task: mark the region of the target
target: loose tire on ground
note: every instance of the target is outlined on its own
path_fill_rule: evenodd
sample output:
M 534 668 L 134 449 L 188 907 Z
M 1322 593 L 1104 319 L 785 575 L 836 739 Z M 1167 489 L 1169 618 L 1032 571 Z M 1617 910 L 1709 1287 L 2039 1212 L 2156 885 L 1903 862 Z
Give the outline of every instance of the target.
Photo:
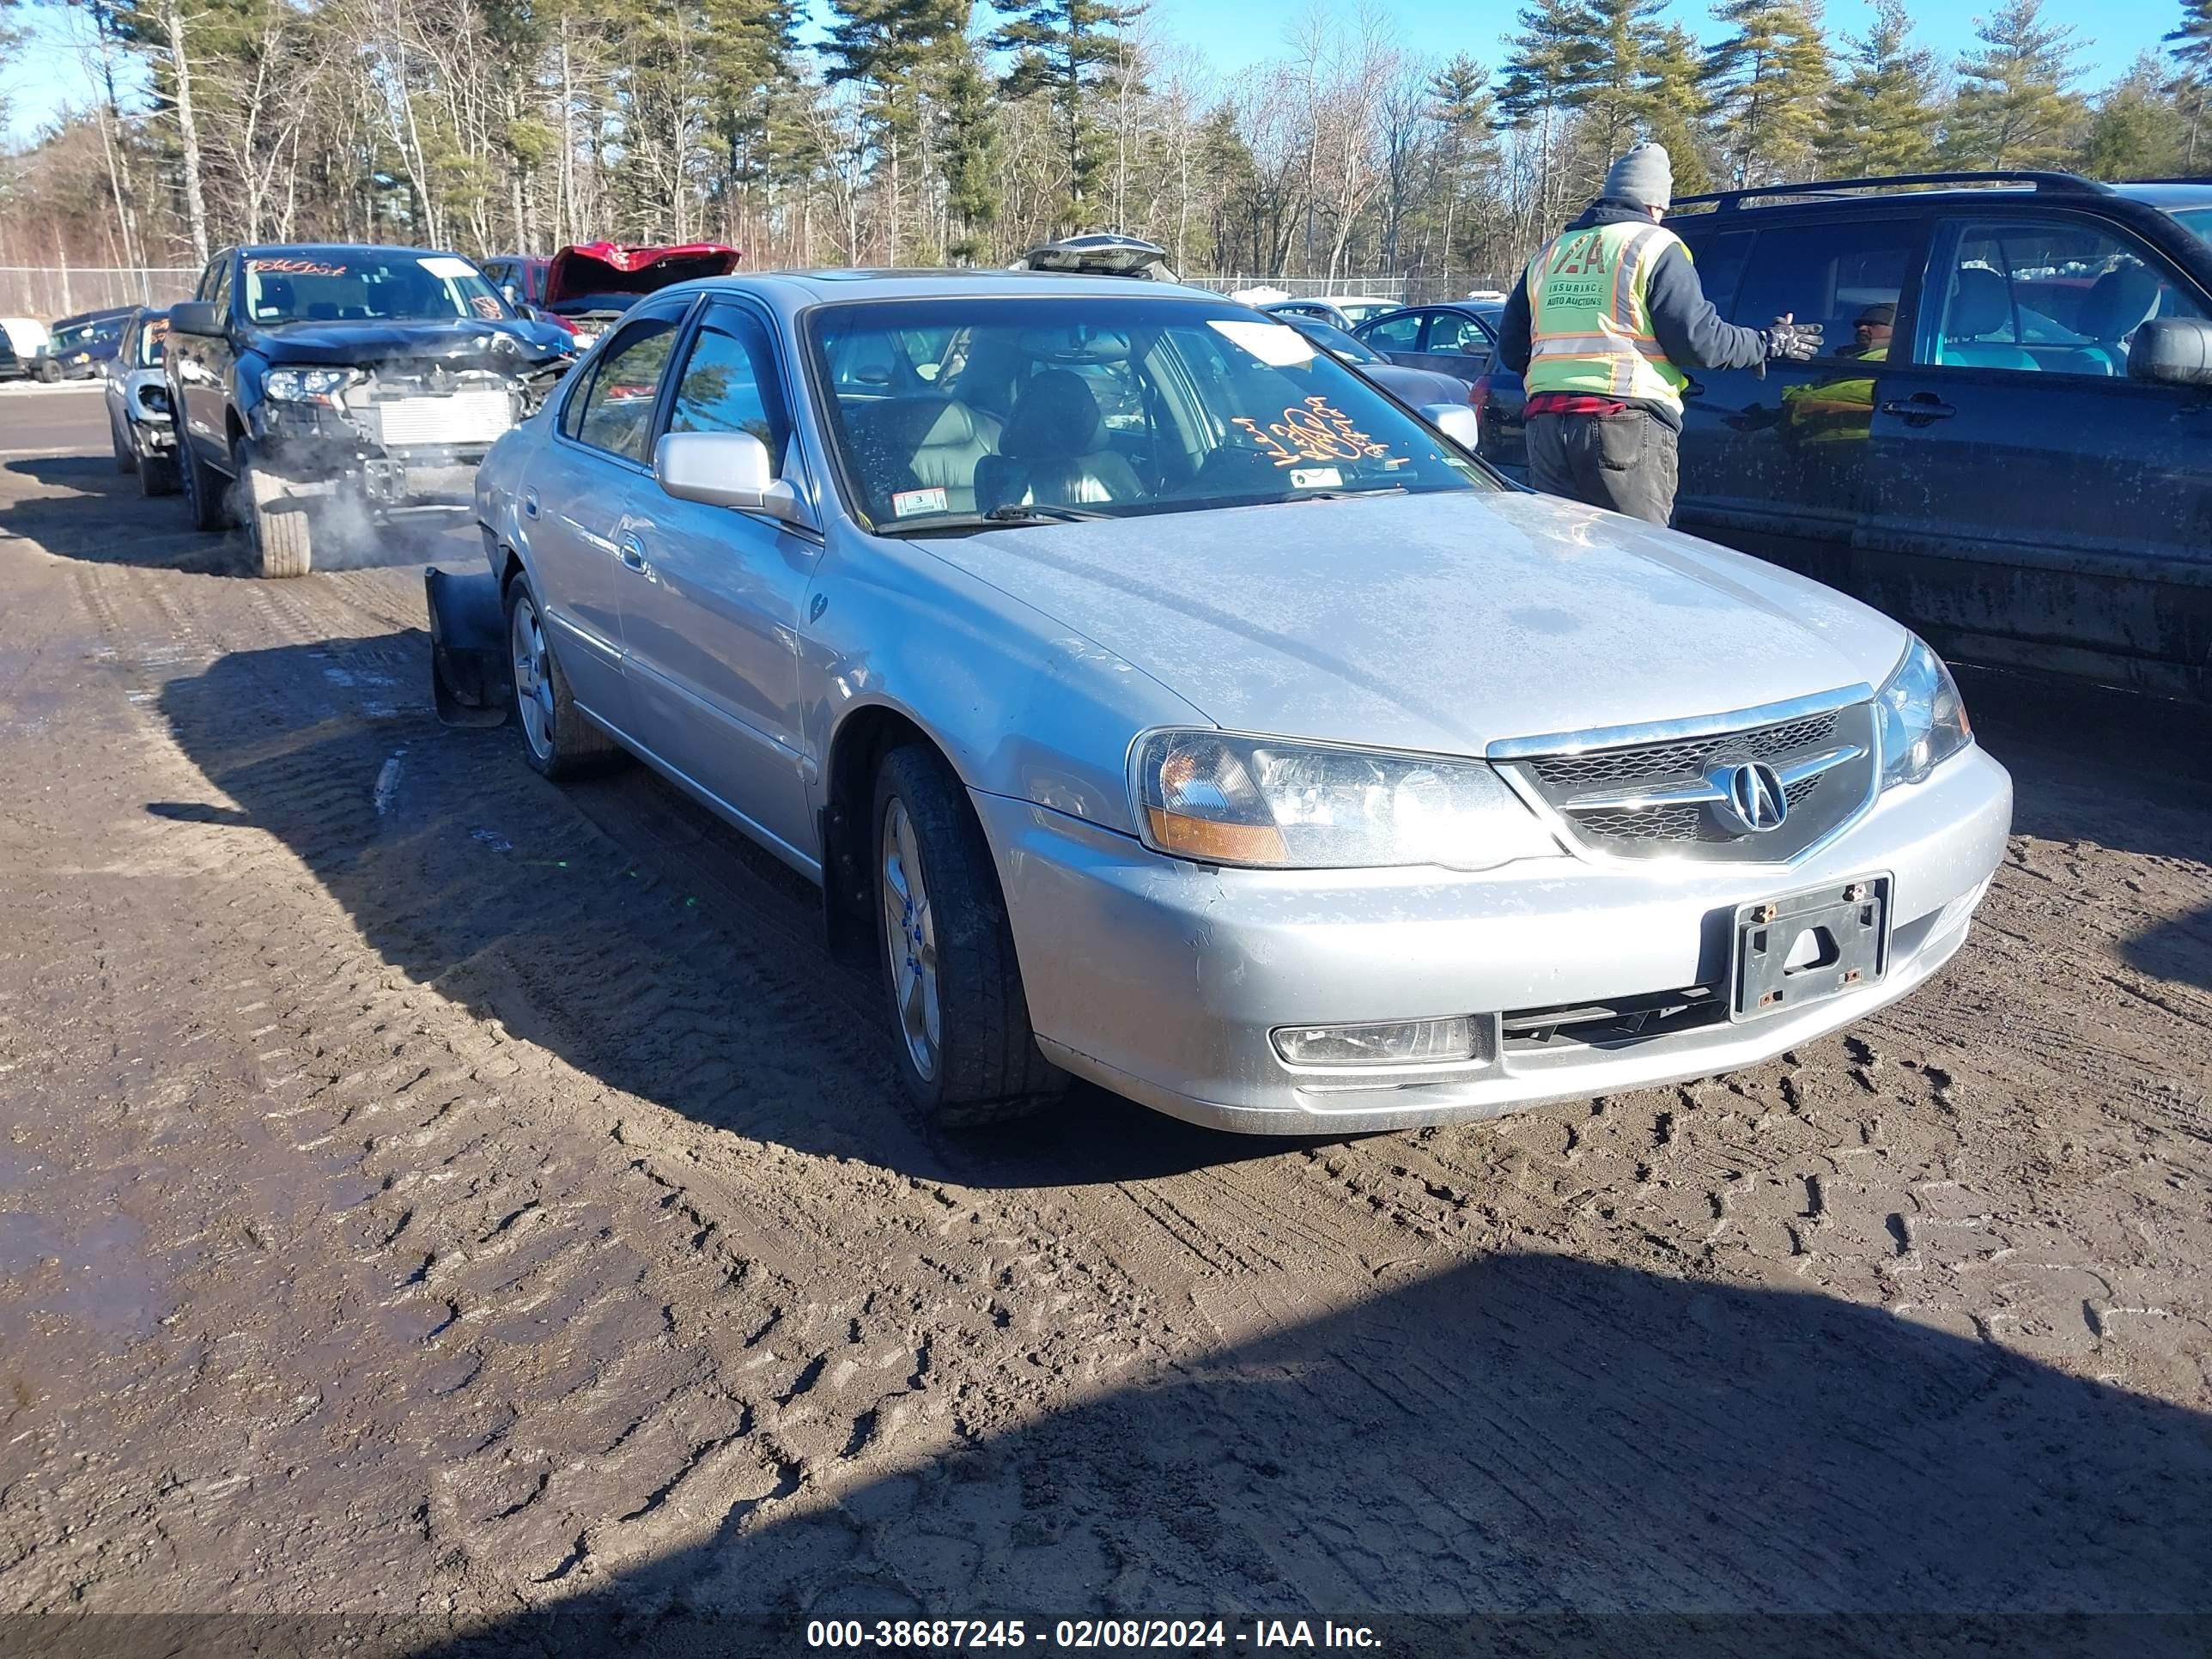
M 186 507 L 195 529 L 204 532 L 218 532 L 228 527 L 229 520 L 225 500 L 225 481 L 202 458 L 187 433 L 179 431 L 179 475 Z
M 516 725 L 520 727 L 526 758 L 535 771 L 556 781 L 607 769 L 626 757 L 619 745 L 576 707 L 526 575 L 517 574 L 504 594 L 508 658 L 514 677 Z
M 871 821 L 878 949 L 900 1074 L 908 1095 L 942 1127 L 976 1127 L 1026 1115 L 1048 1106 L 1064 1091 L 1069 1080 L 1039 1052 L 1030 1024 L 1015 946 L 994 860 L 959 780 L 944 758 L 926 744 L 913 743 L 891 750 L 878 765 Z
M 313 528 L 307 501 L 289 496 L 282 481 L 256 465 L 250 451 L 234 451 L 241 498 L 241 511 L 256 570 L 264 578 L 283 579 L 304 576 L 311 571 L 313 558 Z

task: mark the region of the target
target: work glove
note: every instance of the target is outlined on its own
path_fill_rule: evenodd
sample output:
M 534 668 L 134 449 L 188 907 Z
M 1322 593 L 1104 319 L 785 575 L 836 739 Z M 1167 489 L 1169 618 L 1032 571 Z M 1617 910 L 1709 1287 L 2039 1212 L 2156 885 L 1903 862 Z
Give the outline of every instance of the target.
M 1821 324 L 1796 325 L 1792 319 L 1793 313 L 1783 313 L 1765 333 L 1766 357 L 1770 360 L 1808 361 L 1818 355 L 1821 347 L 1824 329 Z

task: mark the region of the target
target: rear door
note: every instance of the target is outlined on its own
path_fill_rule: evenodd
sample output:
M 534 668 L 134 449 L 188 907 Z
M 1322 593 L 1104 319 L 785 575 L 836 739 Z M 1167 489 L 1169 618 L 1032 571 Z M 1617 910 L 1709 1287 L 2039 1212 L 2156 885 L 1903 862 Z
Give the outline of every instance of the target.
M 623 542 L 635 501 L 653 485 L 649 467 L 655 411 L 690 295 L 641 307 L 571 383 L 551 439 L 537 449 L 522 483 L 520 511 L 542 612 L 554 629 L 556 647 L 576 700 L 601 721 L 634 737 L 633 712 L 623 670 L 623 602 L 629 586 L 643 580 L 643 557 Z
M 645 562 L 623 586 L 623 634 L 638 737 L 664 763 L 711 795 L 804 868 L 812 869 L 814 838 L 801 763 L 805 759 L 797 647 L 805 599 L 823 544 L 817 535 L 766 515 L 669 496 L 649 478 L 638 488 L 619 538 Z M 703 308 L 673 380 L 664 428 L 672 432 L 747 432 L 761 438 L 777 464 L 777 477 L 791 477 L 808 498 L 771 323 L 750 305 L 719 298 Z
M 1710 300 L 1739 326 L 1765 327 L 1784 314 L 1824 325 L 1822 355 L 1807 363 L 1769 363 L 1765 371 L 1690 369 L 1680 451 L 1676 525 L 1837 585 L 1849 586 L 1851 546 L 1866 491 L 1874 368 L 1884 361 L 1911 283 L 1923 261 L 1927 231 L 1917 205 L 1886 216 L 1811 218 L 1793 215 L 1759 228 L 1749 244 L 1695 240 L 1692 253 Z M 1888 317 L 1886 331 L 1868 319 Z
M 1427 313 L 1408 309 L 1381 316 L 1355 331 L 1355 337 L 1391 362 L 1418 368 L 1423 328 Z
M 2151 318 L 2212 316 L 2212 298 L 2130 228 L 2086 213 L 2024 206 L 1944 216 L 1937 227 L 1910 348 L 1881 369 L 1873 393 L 1870 488 L 1862 535 L 1863 596 L 1916 623 L 1942 649 L 1976 660 L 2081 672 L 2185 694 L 2204 669 L 2206 589 L 2212 588 L 2212 394 L 2128 379 L 2128 345 L 2136 329 Z
M 1455 377 L 1470 385 L 1489 369 L 1496 346 L 1492 331 L 1474 312 L 1454 309 L 1435 309 L 1426 313 L 1426 325 L 1418 352 L 1406 359 L 1411 365 Z

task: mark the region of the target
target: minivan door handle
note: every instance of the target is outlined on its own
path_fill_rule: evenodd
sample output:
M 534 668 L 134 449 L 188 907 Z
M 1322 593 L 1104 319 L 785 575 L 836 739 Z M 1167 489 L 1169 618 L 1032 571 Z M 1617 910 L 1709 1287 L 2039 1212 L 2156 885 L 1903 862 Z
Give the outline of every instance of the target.
M 1886 401 L 1880 405 L 1880 412 L 1914 422 L 1924 422 L 1949 417 L 1956 414 L 1956 409 L 1932 393 L 1919 392 L 1906 399 Z
M 630 570 L 650 577 L 653 572 L 641 540 L 634 532 L 625 532 L 618 538 L 617 550 L 621 562 Z

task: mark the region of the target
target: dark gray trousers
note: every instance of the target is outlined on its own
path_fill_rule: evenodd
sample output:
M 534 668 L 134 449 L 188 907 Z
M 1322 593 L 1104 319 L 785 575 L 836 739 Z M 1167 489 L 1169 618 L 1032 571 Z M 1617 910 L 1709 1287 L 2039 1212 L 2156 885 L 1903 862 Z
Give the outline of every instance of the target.
M 1658 417 L 1638 409 L 1616 416 L 1577 415 L 1535 415 L 1526 420 L 1525 431 L 1530 483 L 1540 490 L 1664 526 L 1670 521 L 1678 479 L 1678 433 Z

